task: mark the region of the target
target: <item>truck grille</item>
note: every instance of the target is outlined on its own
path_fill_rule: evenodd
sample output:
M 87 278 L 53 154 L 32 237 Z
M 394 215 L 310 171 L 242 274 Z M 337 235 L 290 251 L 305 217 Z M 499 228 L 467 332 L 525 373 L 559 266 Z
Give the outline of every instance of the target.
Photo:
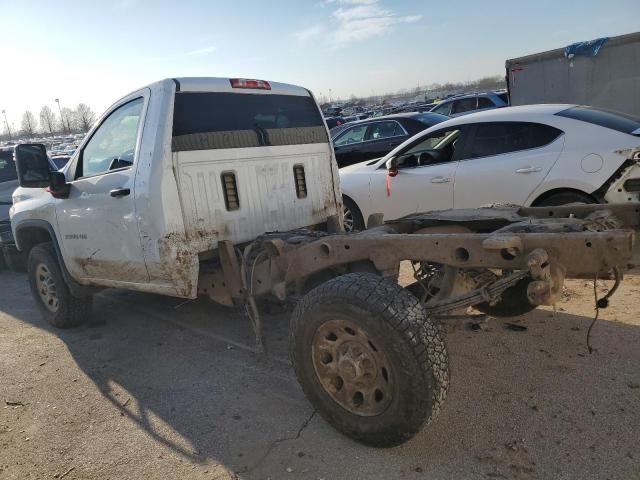
M 296 189 L 296 193 L 298 198 L 307 198 L 307 192 L 306 179 L 303 165 L 294 165 L 293 170 Z
M 221 175 L 222 184 L 226 209 L 229 211 L 238 210 L 240 206 L 235 173 L 231 172 L 223 172 Z

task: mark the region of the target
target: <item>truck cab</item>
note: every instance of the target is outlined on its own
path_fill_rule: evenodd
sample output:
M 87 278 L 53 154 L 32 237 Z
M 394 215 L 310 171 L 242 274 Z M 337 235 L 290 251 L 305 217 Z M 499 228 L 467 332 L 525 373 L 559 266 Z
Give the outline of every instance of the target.
M 336 162 L 322 114 L 310 91 L 301 87 L 259 80 L 216 78 L 177 78 L 163 80 L 135 91 L 114 103 L 92 128 L 62 171 L 47 178 L 38 169 L 38 150 L 32 150 L 34 161 L 24 163 L 22 178 L 27 180 L 13 193 L 12 224 L 18 250 L 27 251 L 44 240 L 52 243 L 67 279 L 82 286 L 117 287 L 190 298 L 196 297 L 200 260 L 214 257 L 220 240 L 243 244 L 266 232 L 321 227 L 330 216 L 342 211 Z

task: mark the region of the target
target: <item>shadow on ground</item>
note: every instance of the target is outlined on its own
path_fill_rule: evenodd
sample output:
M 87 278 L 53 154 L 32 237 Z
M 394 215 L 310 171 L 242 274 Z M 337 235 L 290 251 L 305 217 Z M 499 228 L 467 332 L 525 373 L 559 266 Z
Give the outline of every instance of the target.
M 0 298 L 0 310 L 9 316 L 2 323 L 18 320 L 61 339 L 76 366 L 95 386 L 94 391 L 75 387 L 80 372 L 60 371 L 58 386 L 23 385 L 28 391 L 45 389 L 37 394 L 47 402 L 64 402 L 73 407 L 59 425 L 51 426 L 48 435 L 53 446 L 44 450 L 52 455 L 61 454 L 54 445 L 66 445 L 66 453 L 84 457 L 99 456 L 95 463 L 85 462 L 88 479 L 104 471 L 114 478 L 132 472 L 122 461 L 145 453 L 136 450 L 151 440 L 188 465 L 222 464 L 241 478 L 367 478 L 632 478 L 640 472 L 640 377 L 640 327 L 606 320 L 596 326 L 593 342 L 598 351 L 589 356 L 584 341 L 591 317 L 539 310 L 521 318 L 508 320 L 528 327 L 522 333 L 505 328 L 505 320 L 491 319 L 486 330 L 472 331 L 462 325 L 452 329 L 448 337 L 453 382 L 446 406 L 436 421 L 408 443 L 392 450 L 374 450 L 351 442 L 333 430 L 319 415 L 315 415 L 298 386 L 287 359 L 288 313 L 264 314 L 268 353 L 259 357 L 241 347 L 252 343 L 252 333 L 246 318 L 235 311 L 200 300 L 191 302 L 145 294 L 109 290 L 97 295 L 91 323 L 74 330 L 58 331 L 45 324 L 33 306 L 23 275 L 2 273 L 0 284 L 11 283 L 11 295 Z M 91 448 L 69 441 L 69 435 L 80 436 Z M 86 431 L 85 418 L 90 418 L 93 431 Z M 105 470 L 105 456 L 111 456 L 110 469 Z M 128 438 L 119 438 L 119 426 Z

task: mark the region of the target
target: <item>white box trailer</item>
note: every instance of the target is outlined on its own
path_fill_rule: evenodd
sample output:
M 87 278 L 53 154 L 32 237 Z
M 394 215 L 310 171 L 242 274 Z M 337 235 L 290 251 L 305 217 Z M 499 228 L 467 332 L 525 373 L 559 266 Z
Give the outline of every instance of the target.
M 589 105 L 640 116 L 640 32 L 620 36 L 608 38 L 594 56 L 577 54 L 573 56 L 565 54 L 565 48 L 561 48 L 517 58 L 506 60 L 506 75 L 511 105 L 521 105 L 545 103 L 563 103 Z

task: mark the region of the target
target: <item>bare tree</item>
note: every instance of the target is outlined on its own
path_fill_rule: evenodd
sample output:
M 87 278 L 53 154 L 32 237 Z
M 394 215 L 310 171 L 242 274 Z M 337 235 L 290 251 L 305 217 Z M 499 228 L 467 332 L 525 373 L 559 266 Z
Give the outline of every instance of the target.
M 76 108 L 75 113 L 76 119 L 78 123 L 78 127 L 84 132 L 87 132 L 93 124 L 95 120 L 95 115 L 89 106 L 81 102 Z
M 61 118 L 60 123 L 62 127 L 62 130 L 68 133 L 79 129 L 78 124 L 76 120 L 76 116 L 75 111 L 65 107 L 61 112 Z
M 21 124 L 22 129 L 24 133 L 30 137 L 32 137 L 36 131 L 37 127 L 37 122 L 35 117 L 31 111 L 25 111 L 22 117 Z
M 51 135 L 53 135 L 55 131 L 56 125 L 56 120 L 54 112 L 47 106 L 43 106 L 40 112 L 40 119 L 41 125 L 43 130 Z

